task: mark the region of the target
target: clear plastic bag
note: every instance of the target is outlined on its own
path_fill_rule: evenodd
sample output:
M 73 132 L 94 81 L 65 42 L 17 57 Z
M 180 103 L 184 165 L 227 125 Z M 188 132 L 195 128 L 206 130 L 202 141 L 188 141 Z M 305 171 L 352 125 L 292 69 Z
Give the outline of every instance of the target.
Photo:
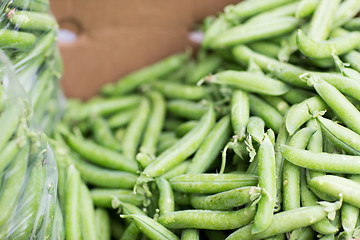
M 47 136 L 40 130 L 35 119 L 36 114 L 33 110 L 31 99 L 17 79 L 17 75 L 13 70 L 14 65 L 2 50 L 0 50 L 0 75 L 1 81 L 0 114 L 0 224 L 0 239 L 61 239 L 63 226 L 62 216 L 57 198 L 57 191 L 58 173 L 56 163 L 53 152 L 48 142 Z
M 31 103 L 34 108 L 35 118 L 39 126 L 47 134 L 51 134 L 52 128 L 60 118 L 63 112 L 65 99 L 62 94 L 59 82 L 63 71 L 62 61 L 56 43 L 56 36 L 58 29 L 57 22 L 50 12 L 48 0 L 6 0 L 0 2 L 0 9 L 1 13 L 0 20 L 0 48 L 9 58 L 16 75 L 17 79 L 31 99 Z

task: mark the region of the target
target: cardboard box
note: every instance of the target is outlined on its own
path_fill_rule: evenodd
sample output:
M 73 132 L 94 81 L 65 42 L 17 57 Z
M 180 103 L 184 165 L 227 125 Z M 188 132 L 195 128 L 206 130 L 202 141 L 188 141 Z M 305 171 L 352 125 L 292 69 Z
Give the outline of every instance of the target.
M 88 0 L 63 0 L 59 1 L 51 0 L 52 10 L 62 29 L 68 29 L 77 34 L 77 39 L 70 43 L 59 43 L 64 63 L 65 70 L 62 82 L 67 97 L 75 97 L 86 99 L 97 94 L 100 87 L 107 82 L 115 81 L 120 77 L 132 71 L 152 63 L 169 55 L 183 50 L 191 44 L 187 36 L 195 23 L 200 22 L 205 17 L 223 10 L 224 6 L 239 2 L 239 0 L 122 0 L 108 0 L 104 1 Z

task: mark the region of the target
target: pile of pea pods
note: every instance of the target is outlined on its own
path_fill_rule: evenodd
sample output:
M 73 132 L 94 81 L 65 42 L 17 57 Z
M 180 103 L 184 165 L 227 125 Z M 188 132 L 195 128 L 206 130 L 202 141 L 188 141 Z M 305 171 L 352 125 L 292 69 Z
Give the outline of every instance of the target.
M 118 82 L 102 86 L 100 95 L 86 102 L 70 98 L 64 118 L 57 126 L 52 141 L 59 172 L 58 194 L 64 217 L 66 239 L 184 239 L 228 239 L 359 239 L 360 176 L 360 20 L 356 16 L 360 9 L 360 0 L 244 0 L 233 6 L 228 6 L 216 17 L 208 17 L 198 30 L 204 33 L 201 47 L 193 59 L 188 51 L 171 56 L 121 78 Z

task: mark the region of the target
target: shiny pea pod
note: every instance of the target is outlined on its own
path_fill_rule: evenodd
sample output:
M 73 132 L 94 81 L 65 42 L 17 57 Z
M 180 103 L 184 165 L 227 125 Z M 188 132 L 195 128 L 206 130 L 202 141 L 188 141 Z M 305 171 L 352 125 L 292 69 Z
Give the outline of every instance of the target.
M 159 192 L 159 212 L 160 216 L 170 212 L 173 212 L 175 208 L 175 205 L 173 191 L 170 184 L 166 179 L 162 178 L 158 178 L 157 177 L 156 182 Z
M 297 45 L 300 51 L 306 56 L 311 58 L 318 59 L 331 58 L 332 54 L 341 55 L 349 52 L 354 49 L 358 47 L 358 43 L 360 40 L 360 32 L 352 32 L 343 36 L 324 41 L 316 41 L 308 37 L 300 30 L 298 30 L 297 39 Z
M 30 33 L 23 32 L 4 29 L 3 28 L 0 34 L 0 46 L 4 49 L 14 48 L 16 49 L 23 50 L 27 50 L 31 49 L 34 45 L 36 41 L 36 37 L 34 34 Z
M 187 193 L 199 193 L 206 194 L 217 193 L 230 190 L 236 188 L 248 186 L 255 186 L 258 181 L 257 176 L 253 175 L 239 174 L 232 174 L 186 174 L 175 177 L 170 179 L 170 183 L 173 189 L 179 191 Z
M 221 211 L 199 210 L 189 210 L 177 211 L 170 213 L 164 215 L 159 217 L 158 222 L 166 227 L 171 229 L 192 228 L 203 229 L 220 230 L 224 230 L 235 229 L 250 223 L 253 219 L 256 211 L 256 206 L 249 206 L 242 209 L 235 211 Z
M 49 2 L 47 1 L 39 0 L 35 1 L 23 0 L 13 0 L 11 4 L 19 8 L 33 11 L 40 12 L 48 12 L 49 10 Z
M 177 54 L 171 56 L 151 65 L 141 69 L 133 72 L 121 78 L 115 83 L 109 83 L 102 87 L 101 93 L 106 96 L 114 96 L 123 95 L 132 91 L 139 87 L 140 85 L 150 81 L 156 79 L 160 78 L 170 73 L 179 68 L 180 68 L 189 57 L 189 52 Z
M 226 240 L 253 240 L 262 239 L 283 233 L 289 232 L 299 228 L 309 226 L 326 218 L 327 213 L 324 206 L 312 206 L 310 207 L 303 207 L 278 213 L 274 215 L 272 223 L 266 231 L 254 235 L 251 233 L 252 223 L 235 231 L 226 238 Z
M 95 165 L 89 163 L 75 156 L 70 156 L 69 161 L 74 164 L 80 173 L 82 178 L 88 183 L 94 186 L 100 187 L 115 188 L 124 188 L 129 189 L 134 187 L 136 180 L 137 176 L 136 174 L 122 171 L 111 170 L 99 167 Z
M 318 116 L 316 119 L 320 125 L 322 130 L 327 137 L 329 139 L 335 144 L 339 147 L 346 151 L 348 153 L 354 155 L 360 155 L 360 147 L 359 149 L 360 141 L 360 136 L 356 133 L 347 128 L 340 125 L 335 122 L 325 118 Z
M 18 26 L 21 30 L 32 31 L 48 31 L 58 27 L 55 18 L 52 16 L 48 14 L 35 12 L 27 11 L 17 11 L 10 15 L 9 19 L 12 24 Z
M 238 71 L 228 70 L 226 71 L 220 72 L 214 75 L 209 76 L 207 79 L 208 82 L 217 84 L 221 85 L 225 85 L 241 89 L 242 90 L 261 94 L 274 95 L 282 95 L 288 91 L 287 85 L 280 81 L 272 78 L 253 73 L 242 71 Z
M 249 99 L 248 95 L 245 91 L 237 90 L 233 92 L 231 102 L 231 122 L 233 130 L 235 134 L 240 141 L 245 138 L 246 126 L 248 125 L 250 114 L 250 110 Z
M 326 109 L 326 104 L 320 97 L 316 96 L 311 98 L 310 98 L 298 104 L 292 106 L 289 110 L 286 116 L 286 128 L 289 134 L 292 135 L 294 134 L 296 130 L 300 128 L 303 124 L 312 118 L 312 117 L 311 113 L 323 111 Z
M 92 188 L 90 192 L 91 197 L 94 204 L 97 207 L 112 208 L 112 204 L 111 203 L 114 197 L 124 202 L 128 202 L 138 206 L 140 206 L 144 200 L 143 196 L 139 194 L 135 194 L 132 190 L 120 189 L 95 188 Z
M 252 196 L 260 195 L 261 189 L 257 187 L 249 186 L 251 187 L 243 187 L 230 190 L 222 192 L 212 195 L 191 195 L 191 204 L 195 209 L 216 210 L 228 210 L 233 208 L 238 207 L 251 202 Z
M 274 37 L 282 35 L 292 31 L 296 28 L 297 22 L 295 18 L 291 17 L 280 17 L 278 18 L 270 19 L 269 21 L 263 22 L 246 23 L 229 29 L 224 32 L 219 34 L 210 44 L 211 48 L 221 48 L 230 47 L 235 45 L 247 43 Z
M 150 239 L 155 240 L 161 240 L 159 239 L 167 240 L 179 240 L 179 239 L 176 235 L 153 219 L 144 215 L 133 214 L 129 215 L 122 215 L 122 217 L 127 218 L 132 218 L 139 230 Z
M 100 166 L 112 169 L 133 172 L 135 173 L 138 169 L 136 162 L 129 159 L 118 153 L 117 152 L 101 146 L 89 140 L 82 139 L 71 134 L 66 134 L 65 137 L 70 147 L 73 149 L 83 157 L 92 162 Z
M 201 143 L 205 138 L 208 134 L 213 126 L 215 121 L 215 112 L 213 107 L 211 106 L 206 114 L 202 118 L 197 126 L 191 131 L 182 138 L 174 145 L 169 148 L 162 153 L 152 162 L 144 169 L 140 178 L 145 175 L 145 178 L 152 177 L 156 177 L 162 175 L 173 167 L 182 162 L 197 150 Z
M 248 133 L 256 142 L 261 143 L 263 139 L 265 126 L 265 122 L 261 118 L 254 116 L 253 116 L 249 118 L 249 121 L 246 128 Z
M 201 173 L 207 171 L 216 158 L 220 153 L 223 148 L 230 137 L 231 133 L 230 118 L 229 116 L 225 116 L 217 122 L 213 128 L 205 139 L 201 144 L 199 148 L 192 159 L 190 164 L 187 169 L 186 173 Z
M 282 118 L 283 118 L 281 114 L 274 108 L 263 100 L 256 96 L 252 94 L 249 94 L 250 112 L 256 116 L 260 117 L 264 120 L 266 125 L 270 128 L 277 134 L 281 126 Z
M 275 159 L 275 154 L 274 147 L 270 139 L 266 133 L 264 139 L 261 144 L 258 150 L 257 155 L 258 162 L 259 168 L 259 187 L 261 188 L 262 192 L 260 200 L 258 203 L 256 215 L 255 214 L 252 230 L 251 230 L 253 234 L 259 233 L 265 231 L 270 225 L 272 221 L 273 215 L 276 199 L 276 182 Z
M 338 154 L 320 153 L 316 153 L 296 148 L 290 146 L 282 145 L 281 148 L 281 152 L 285 159 L 290 162 L 298 166 L 313 170 L 322 172 L 335 173 L 360 174 L 360 156 L 354 156 Z
M 342 195 L 343 201 L 359 208 L 360 206 L 360 200 L 358 197 L 360 193 L 360 184 L 352 180 L 337 176 L 333 175 L 326 175 L 324 176 L 320 176 L 312 178 L 308 184 L 312 187 L 319 191 L 323 192 L 337 199 Z

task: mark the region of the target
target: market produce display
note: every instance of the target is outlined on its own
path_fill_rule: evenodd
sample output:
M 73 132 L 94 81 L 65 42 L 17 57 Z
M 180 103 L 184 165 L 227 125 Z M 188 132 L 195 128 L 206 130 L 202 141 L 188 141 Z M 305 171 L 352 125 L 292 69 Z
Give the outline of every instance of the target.
M 30 1 L 14 0 L 1 3 L 0 57 L 2 82 L 0 124 L 3 128 L 0 141 L 0 239 L 181 239 L 185 240 L 196 239 L 360 239 L 360 52 L 360 21 L 356 16 L 360 10 L 360 0 L 246 0 L 225 8 L 223 12 L 205 19 L 198 31 L 203 31 L 203 41 L 197 54 L 186 51 L 168 57 L 102 87 L 99 95 L 85 102 L 75 99 L 68 99 L 65 112 L 62 116 L 62 103 L 57 83 L 63 70 L 54 42 L 57 26 L 49 11 L 48 1 L 42 0 Z M 39 129 L 45 130 L 49 139 Z

